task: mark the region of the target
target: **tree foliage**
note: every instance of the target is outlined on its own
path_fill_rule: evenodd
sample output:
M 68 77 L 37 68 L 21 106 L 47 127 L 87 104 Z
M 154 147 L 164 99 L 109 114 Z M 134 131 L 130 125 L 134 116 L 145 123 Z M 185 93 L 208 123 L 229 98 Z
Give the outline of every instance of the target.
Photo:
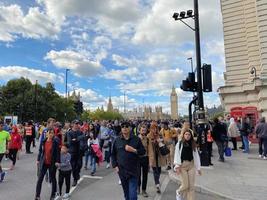
M 35 120 L 40 122 L 42 121 L 46 121 L 49 117 L 53 117 L 60 121 L 70 120 L 74 119 L 76 115 L 74 111 L 73 104 L 75 102 L 67 100 L 56 93 L 53 83 L 48 83 L 44 86 L 38 84 L 32 84 L 29 80 L 24 78 L 19 79 L 14 79 L 7 82 L 7 84 L 0 87 L 0 115 L 17 115 L 20 122 L 25 122 L 29 120 Z
M 81 119 L 84 120 L 117 120 L 115 119 L 119 120 L 123 119 L 123 117 L 120 113 L 116 112 L 108 112 L 101 110 L 98 109 L 98 110 L 92 112 L 90 111 L 86 111 L 82 114 Z

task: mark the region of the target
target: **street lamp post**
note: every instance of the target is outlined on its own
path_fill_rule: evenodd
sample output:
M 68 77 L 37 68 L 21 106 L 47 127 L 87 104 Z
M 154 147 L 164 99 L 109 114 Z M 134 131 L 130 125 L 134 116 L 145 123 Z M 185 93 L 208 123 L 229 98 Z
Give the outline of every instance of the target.
M 68 97 L 68 90 L 67 86 L 68 82 L 68 73 L 70 70 L 71 69 L 66 69 L 65 75 L 66 73 L 65 78 L 66 78 L 65 83 L 65 91 L 66 95 L 65 93 L 66 96 L 66 100 Z
M 173 14 L 173 18 L 180 21 L 190 28 L 192 30 L 195 32 L 195 40 L 196 56 L 196 60 L 197 82 L 197 102 L 198 106 L 197 115 L 197 125 L 196 129 L 198 133 L 198 140 L 200 147 L 201 166 L 209 166 L 208 156 L 207 149 L 207 126 L 205 123 L 205 115 L 204 106 L 202 80 L 201 56 L 200 41 L 200 36 L 199 17 L 198 0 L 194 0 L 194 14 L 192 10 L 188 10 L 187 12 L 183 11 L 179 13 L 175 13 Z M 190 18 L 194 19 L 194 27 L 192 27 L 183 20 Z

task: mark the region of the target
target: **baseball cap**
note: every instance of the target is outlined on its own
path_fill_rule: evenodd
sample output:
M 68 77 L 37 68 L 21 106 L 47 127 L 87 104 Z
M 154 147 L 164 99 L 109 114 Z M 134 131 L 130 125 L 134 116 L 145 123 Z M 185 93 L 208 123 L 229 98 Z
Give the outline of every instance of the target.
M 72 121 L 72 124 L 79 124 L 81 122 L 77 119 L 76 119 Z

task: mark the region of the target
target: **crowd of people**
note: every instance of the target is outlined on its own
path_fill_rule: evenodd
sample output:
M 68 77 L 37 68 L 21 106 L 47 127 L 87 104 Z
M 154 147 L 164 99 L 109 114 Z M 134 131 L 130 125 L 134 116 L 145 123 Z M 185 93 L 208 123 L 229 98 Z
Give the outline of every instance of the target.
M 42 184 L 44 179 L 52 185 L 51 200 L 62 198 L 69 199 L 71 184 L 74 188 L 78 183 L 82 169 L 89 170 L 92 177 L 97 173 L 97 164 L 106 163 L 106 168 L 114 167 L 118 174 L 119 184 L 121 184 L 124 192 L 124 196 L 126 200 L 136 200 L 139 196 L 148 197 L 147 189 L 148 173 L 151 168 L 157 193 L 161 193 L 160 180 L 162 169 L 169 170 L 174 170 L 181 178 L 181 185 L 177 191 L 176 195 L 176 199 L 195 200 L 194 188 L 196 172 L 201 175 L 200 166 L 200 160 L 198 152 L 198 140 L 195 140 L 195 131 L 190 129 L 190 125 L 188 122 L 174 121 L 116 121 L 91 121 L 91 122 L 75 120 L 70 123 L 65 123 L 64 126 L 53 118 L 49 118 L 46 123 L 40 124 L 29 121 L 28 123 L 16 125 L 7 125 L 0 121 L 0 183 L 4 180 L 6 173 L 2 170 L 1 161 L 5 156 L 11 160 L 10 170 L 14 170 L 24 143 L 26 154 L 32 154 L 31 148 L 38 146 L 39 148 L 37 159 L 38 178 L 36 186 L 35 200 L 40 200 Z M 218 147 L 219 161 L 225 162 L 224 154 L 225 148 L 230 146 L 229 140 L 233 145 L 232 150 L 238 150 L 237 143 L 237 138 L 241 137 L 242 144 L 241 148 L 244 153 L 249 153 L 249 134 L 254 131 L 259 139 L 259 156 L 266 160 L 267 152 L 267 125 L 265 118 L 261 118 L 254 130 L 250 123 L 249 119 L 235 119 L 228 116 L 225 119 L 221 117 L 215 119 L 207 126 L 208 132 L 207 137 L 209 164 L 213 165 L 211 161 L 212 153 L 212 145 L 214 141 Z M 63 196 L 62 188 L 65 181 L 66 190 Z M 38 139 L 39 146 L 36 144 Z

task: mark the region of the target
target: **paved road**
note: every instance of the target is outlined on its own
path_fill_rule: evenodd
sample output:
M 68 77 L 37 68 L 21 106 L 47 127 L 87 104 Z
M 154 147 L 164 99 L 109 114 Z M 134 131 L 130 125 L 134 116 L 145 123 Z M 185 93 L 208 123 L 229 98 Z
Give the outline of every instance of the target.
M 175 200 L 175 193 L 177 189 L 177 183 L 173 182 L 174 181 L 169 181 L 169 182 L 165 191 L 162 196 L 162 200 Z M 223 200 L 223 199 L 216 197 L 216 199 L 213 197 L 208 195 L 197 193 L 196 194 L 196 200 Z
M 36 171 L 36 155 L 37 149 L 33 149 L 34 153 L 35 154 L 29 155 L 22 153 L 14 171 L 7 171 L 8 173 L 6 178 L 4 182 L 0 184 L 0 200 L 29 200 L 34 199 L 35 190 L 37 178 Z M 72 188 L 72 200 L 122 200 L 123 196 L 122 189 L 120 185 L 118 185 L 118 178 L 116 173 L 111 169 L 105 169 L 104 165 L 97 169 L 96 177 L 90 177 L 90 171 L 82 170 L 82 179 L 76 189 Z M 161 177 L 162 189 L 163 193 L 157 196 L 153 181 L 153 177 L 151 173 L 149 174 L 148 185 L 147 191 L 149 195 L 149 198 L 143 198 L 139 195 L 139 200 L 175 200 L 175 191 L 177 188 L 177 184 L 169 180 L 166 172 L 164 172 Z M 42 200 L 49 200 L 51 188 L 48 183 L 44 182 L 42 190 Z M 197 200 L 213 200 L 207 196 L 197 194 Z M 10 161 L 3 161 L 4 168 L 8 168 L 11 163 Z

